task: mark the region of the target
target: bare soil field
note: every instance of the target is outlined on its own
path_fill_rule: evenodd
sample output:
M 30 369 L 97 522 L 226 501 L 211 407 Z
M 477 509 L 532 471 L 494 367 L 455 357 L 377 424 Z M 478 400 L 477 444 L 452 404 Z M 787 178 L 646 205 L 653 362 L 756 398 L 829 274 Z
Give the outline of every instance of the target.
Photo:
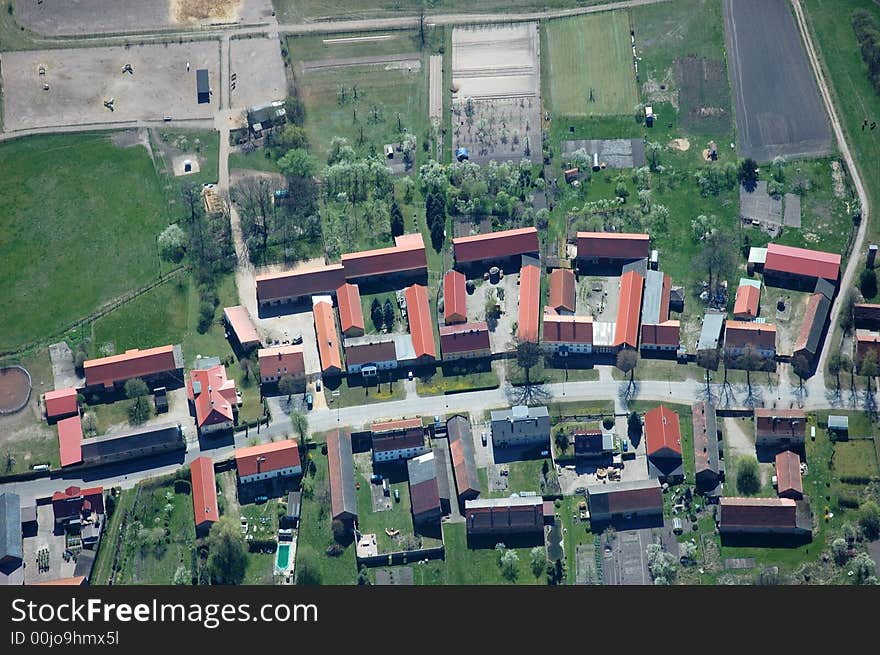
M 467 147 L 471 160 L 481 164 L 491 160 L 513 160 L 528 158 L 535 162 L 541 160 L 540 43 L 537 23 L 454 28 L 452 35 L 452 124 L 454 148 Z
M 246 108 L 275 100 L 284 99 L 287 95 L 287 81 L 278 39 L 255 39 L 231 39 L 230 44 L 230 72 L 235 75 L 235 88 L 229 90 L 232 108 Z
M 81 0 L 75 3 L 68 0 L 14 0 L 15 16 L 22 25 L 40 34 L 51 36 L 67 36 L 100 33 L 121 33 L 125 32 L 165 30 L 217 23 L 231 23 L 252 24 L 264 22 L 272 16 L 272 0 L 139 0 L 135 2 L 121 2 L 117 0 Z
M 0 413 L 10 413 L 21 410 L 27 403 L 31 390 L 29 375 L 23 367 L 13 366 L 0 368 Z
M 676 79 L 679 89 L 679 105 L 682 124 L 690 131 L 702 134 L 728 134 L 732 127 L 732 118 L 730 110 L 730 92 L 728 80 L 723 62 L 719 60 L 690 56 L 675 60 Z
M 737 143 L 739 154 L 764 162 L 777 156 L 794 157 L 811 157 L 831 152 L 831 134 L 828 119 L 819 97 L 818 88 L 811 70 L 788 3 L 783 0 L 723 0 L 725 32 L 736 108 Z
M 197 43 L 11 52 L 2 53 L 4 114 L 5 130 L 10 131 L 34 128 L 136 120 L 160 120 L 167 115 L 177 119 L 210 119 L 219 104 L 219 44 L 214 41 Z M 197 104 L 196 71 L 207 67 L 214 94 L 209 103 Z M 112 111 L 103 104 L 112 98 L 114 102 Z M 131 65 L 133 73 L 122 72 L 126 63 Z M 43 66 L 46 74 L 38 73 Z

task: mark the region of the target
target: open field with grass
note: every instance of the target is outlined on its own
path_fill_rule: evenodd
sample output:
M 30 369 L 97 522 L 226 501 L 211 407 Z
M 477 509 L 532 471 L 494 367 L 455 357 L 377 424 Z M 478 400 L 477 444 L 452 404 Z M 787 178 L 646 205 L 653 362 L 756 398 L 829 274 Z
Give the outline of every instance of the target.
M 6 283 L 6 291 L 0 300 L 0 348 L 12 348 L 53 334 L 65 325 L 89 314 L 101 304 L 142 285 L 171 266 L 158 262 L 155 238 L 168 223 L 168 208 L 150 158 L 142 146 L 117 147 L 108 134 L 41 136 L 18 139 L 0 144 L 0 203 L 6 208 L 0 217 L 0 228 L 5 236 L 0 247 L 0 276 Z
M 357 405 L 403 399 L 405 395 L 403 380 L 397 379 L 388 382 L 387 374 L 381 376 L 381 382 L 366 387 L 356 376 L 324 381 L 323 387 L 328 406 L 332 409 L 341 409 Z M 339 395 L 332 395 L 339 391 Z
M 477 362 L 463 360 L 459 362 L 451 362 L 435 368 L 432 374 L 421 373 L 417 379 L 417 392 L 423 396 L 477 390 L 497 388 L 500 382 L 497 375 L 492 368 L 489 361 Z
M 162 128 L 151 131 L 151 138 L 157 157 L 157 164 L 170 181 L 174 182 L 178 185 L 216 183 L 218 179 L 219 153 L 219 132 L 211 130 L 167 129 Z M 197 173 L 178 176 L 174 175 L 173 158 L 182 155 L 194 156 L 198 161 L 200 169 Z
M 275 173 L 280 172 L 274 159 L 266 156 L 267 150 L 255 150 L 249 153 L 234 152 L 230 154 L 228 163 L 230 171 L 234 169 L 252 170 Z
M 593 545 L 594 538 L 589 521 L 582 521 L 576 517 L 578 512 L 578 503 L 584 500 L 583 495 L 574 495 L 555 502 L 558 506 L 556 510 L 557 520 L 561 522 L 564 528 L 564 544 L 566 584 L 575 584 L 577 577 L 577 558 L 576 553 L 578 545 Z M 601 579 L 593 583 L 601 585 Z
M 626 12 L 618 11 L 586 16 L 551 20 L 546 23 L 545 34 L 549 56 L 547 76 L 549 83 L 549 104 L 554 114 L 577 116 L 606 115 L 632 115 L 638 103 L 638 91 L 636 86 L 630 36 L 629 16 Z
M 546 572 L 537 577 L 533 575 L 529 567 L 529 556 L 530 548 L 515 548 L 518 557 L 517 574 L 515 580 L 511 582 L 503 577 L 498 561 L 498 553 L 491 547 L 475 549 L 468 549 L 465 523 L 447 523 L 443 525 L 443 533 L 446 550 L 446 568 L 447 578 L 445 584 L 457 585 L 516 584 L 546 584 Z

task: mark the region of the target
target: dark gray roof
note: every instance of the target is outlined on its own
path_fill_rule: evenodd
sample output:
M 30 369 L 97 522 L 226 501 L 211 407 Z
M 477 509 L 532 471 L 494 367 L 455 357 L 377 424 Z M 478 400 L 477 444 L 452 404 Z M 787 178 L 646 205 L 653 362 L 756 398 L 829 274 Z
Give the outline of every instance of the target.
M 185 448 L 185 442 L 178 424 L 174 423 L 164 423 L 156 425 L 131 429 L 126 431 L 82 440 L 82 457 L 85 462 L 96 459 L 117 458 L 131 458 L 149 455 L 154 452 L 164 452 L 173 448 Z
M 821 337 L 825 327 L 826 322 L 828 318 L 831 306 L 831 302 L 828 297 L 823 294 L 819 296 L 815 312 L 812 317 L 812 322 L 809 326 L 809 330 L 806 341 L 803 348 L 812 355 L 816 355 L 821 348 Z
M 338 430 L 327 436 L 327 449 L 331 498 L 331 511 L 334 518 L 346 513 L 356 517 L 358 513 L 354 474 L 354 467 L 351 440 L 350 436 Z
M 433 450 L 439 494 L 441 500 L 449 501 L 451 497 L 450 492 L 450 483 L 447 464 L 447 449 L 435 447 Z
M 410 485 L 415 485 L 430 480 L 436 479 L 436 468 L 433 451 L 407 460 L 408 478 Z
M 201 94 L 202 93 L 209 93 L 210 89 L 209 80 L 209 74 L 207 69 L 199 69 L 196 71 L 197 83 L 197 92 Z
M 294 518 L 298 519 L 300 517 L 301 509 L 301 501 L 302 493 L 299 491 L 289 492 L 287 503 L 287 507 L 286 516 L 290 518 Z
M 643 294 L 642 311 L 642 324 L 658 324 L 667 320 L 668 316 L 661 316 L 661 308 L 663 304 L 663 284 L 665 275 L 662 271 L 652 270 L 647 271 Z
M 0 495 L 0 563 L 23 559 L 22 544 L 20 497 L 16 494 L 7 492 Z
M 646 276 L 648 270 L 647 266 L 648 258 L 641 258 L 624 264 L 621 269 L 621 273 L 622 275 L 628 272 L 633 271 L 644 277 Z
M 695 473 L 698 485 L 707 472 L 710 479 L 716 478 L 721 473 L 720 462 L 720 454 L 716 410 L 715 406 L 701 401 L 692 406 L 693 441 L 694 445 Z
M 835 285 L 829 281 L 823 278 L 818 278 L 814 291 L 814 293 L 820 293 L 830 300 L 833 299 L 835 291 Z
M 720 339 L 726 316 L 725 314 L 714 312 L 707 312 L 704 317 L 698 342 L 697 351 L 718 349 Z
M 91 574 L 94 563 L 96 553 L 93 550 L 83 549 L 78 554 L 76 561 L 73 577 L 85 577 L 87 581 L 90 581 Z
M 827 423 L 828 429 L 841 430 L 848 430 L 848 416 L 840 415 L 829 415 Z
M 634 512 L 656 511 L 662 512 L 663 501 L 660 483 L 655 479 L 601 484 L 588 486 L 587 490 L 591 514 L 599 516 L 623 514 Z

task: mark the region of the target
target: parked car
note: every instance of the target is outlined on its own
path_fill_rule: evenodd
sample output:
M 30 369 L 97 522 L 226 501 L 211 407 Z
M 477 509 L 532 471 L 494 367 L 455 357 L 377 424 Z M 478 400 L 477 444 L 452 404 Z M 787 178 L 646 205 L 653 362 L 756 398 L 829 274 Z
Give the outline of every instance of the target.
M 412 381 L 414 377 L 412 371 L 409 371 L 408 374 L 408 380 Z
M 481 436 L 482 445 L 485 446 L 487 445 L 487 436 L 485 431 L 482 431 Z
M 374 474 L 376 473 L 372 474 L 370 479 L 371 483 L 378 484 L 382 482 L 383 478 L 384 477 L 380 474 Z
M 317 378 L 315 386 L 315 390 L 318 392 L 320 392 L 322 388 L 321 380 Z
M 629 442 L 628 444 L 628 439 L 624 438 L 623 440 L 622 438 L 622 451 L 624 452 L 628 452 Z
M 400 499 L 399 489 L 395 489 L 394 492 L 394 498 L 397 503 L 398 501 L 399 503 Z
M 309 410 L 313 409 L 313 396 L 311 393 L 307 393 L 306 396 L 306 403 Z

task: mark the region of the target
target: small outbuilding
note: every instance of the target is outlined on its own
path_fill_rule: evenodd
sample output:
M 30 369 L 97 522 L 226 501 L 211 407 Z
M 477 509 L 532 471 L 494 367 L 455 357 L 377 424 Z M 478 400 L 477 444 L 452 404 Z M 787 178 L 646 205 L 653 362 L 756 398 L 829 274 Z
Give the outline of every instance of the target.
M 207 69 L 199 69 L 196 71 L 197 91 L 197 98 L 198 104 L 210 103 L 210 93 L 209 74 Z

